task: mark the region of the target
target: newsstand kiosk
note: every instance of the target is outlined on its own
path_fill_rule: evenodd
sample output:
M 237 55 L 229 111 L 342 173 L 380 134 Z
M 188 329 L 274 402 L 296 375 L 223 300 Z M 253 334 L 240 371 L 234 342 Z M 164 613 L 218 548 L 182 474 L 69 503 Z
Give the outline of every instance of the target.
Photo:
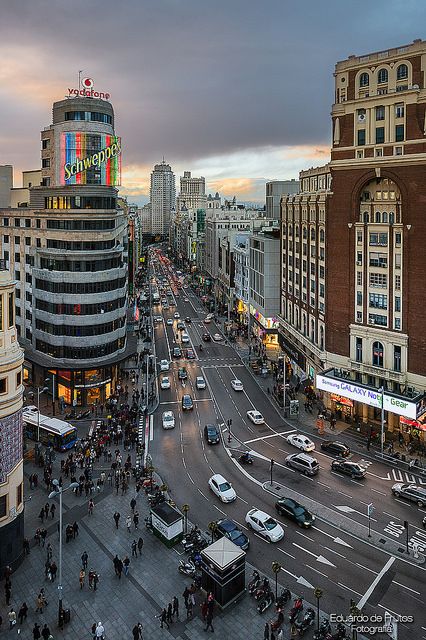
M 166 546 L 171 547 L 180 541 L 183 536 L 183 515 L 176 509 L 166 502 L 164 502 L 152 507 L 150 511 L 151 520 L 154 534 L 166 544 Z
M 212 592 L 216 602 L 222 610 L 237 600 L 245 591 L 245 561 L 246 553 L 227 538 L 223 537 L 218 540 L 201 551 L 201 569 L 202 573 L 201 584 L 202 588 L 207 592 Z

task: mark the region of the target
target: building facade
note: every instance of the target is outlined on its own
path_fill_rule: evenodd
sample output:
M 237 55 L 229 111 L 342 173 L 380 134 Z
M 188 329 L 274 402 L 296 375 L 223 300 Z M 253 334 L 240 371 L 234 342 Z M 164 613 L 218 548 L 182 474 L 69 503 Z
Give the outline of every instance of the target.
M 290 180 L 274 180 L 266 182 L 265 188 L 266 190 L 266 217 L 272 219 L 280 219 L 280 200 L 283 195 L 293 195 L 298 193 L 299 189 L 299 181 L 292 179 Z
M 150 197 L 151 209 L 151 232 L 153 235 L 168 236 L 169 232 L 171 211 L 175 206 L 176 196 L 175 177 L 170 165 L 163 160 L 160 164 L 155 165 L 151 175 Z
M 0 261 L 0 443 L 0 571 L 2 575 L 7 564 L 15 569 L 23 557 L 24 518 L 23 477 L 23 438 L 22 421 L 23 383 L 22 368 L 24 357 L 18 342 L 15 324 L 15 284 L 3 261 Z
M 205 177 L 192 177 L 190 171 L 185 171 L 183 176 L 180 177 L 180 192 L 176 200 L 176 210 L 180 211 L 183 205 L 189 210 L 206 209 L 207 197 L 205 191 Z
M 108 101 L 86 97 L 74 97 L 53 104 L 53 123 L 42 131 L 42 161 L 41 186 L 29 186 L 29 203 L 21 208 L 3 209 L 0 213 L 2 226 L 1 255 L 17 281 L 16 298 L 17 331 L 25 353 L 25 375 L 37 384 L 48 378 L 55 380 L 55 397 L 70 405 L 79 406 L 105 401 L 117 376 L 119 362 L 125 358 L 134 347 L 127 340 L 127 223 L 122 209 L 117 208 L 117 187 L 120 180 L 120 164 L 121 142 L 114 132 L 114 111 Z
M 0 165 L 0 208 L 5 208 L 11 206 L 11 191 L 13 187 L 13 169 L 12 165 Z

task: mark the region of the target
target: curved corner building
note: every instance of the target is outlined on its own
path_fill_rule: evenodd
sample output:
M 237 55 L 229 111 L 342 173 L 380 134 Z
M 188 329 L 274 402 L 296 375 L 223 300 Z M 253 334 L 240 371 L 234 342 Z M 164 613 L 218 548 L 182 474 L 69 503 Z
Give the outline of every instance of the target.
M 121 157 L 121 139 L 114 134 L 114 109 L 107 100 L 76 96 L 53 103 L 53 123 L 41 133 L 42 149 L 41 185 L 30 187 L 29 207 L 10 210 L 10 242 L 15 244 L 8 253 L 11 268 L 20 282 L 18 306 L 20 338 L 25 350 L 25 375 L 39 385 L 47 378 L 55 382 L 55 398 L 69 405 L 80 406 L 103 403 L 110 394 L 118 372 L 118 365 L 133 349 L 126 339 L 127 277 L 127 223 L 123 211 L 117 207 L 117 187 L 120 183 Z
M 2 260 L 0 266 L 0 575 L 4 574 L 4 568 L 9 564 L 14 570 L 22 559 L 23 551 L 24 522 L 23 513 L 24 508 L 23 493 L 23 452 L 22 409 L 23 387 L 22 378 L 23 352 L 18 343 L 15 325 L 15 283 Z

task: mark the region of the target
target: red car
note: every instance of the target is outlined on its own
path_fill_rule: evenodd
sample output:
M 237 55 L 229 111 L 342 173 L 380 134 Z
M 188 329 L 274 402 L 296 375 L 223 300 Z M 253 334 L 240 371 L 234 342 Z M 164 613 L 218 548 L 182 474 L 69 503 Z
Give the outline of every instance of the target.
M 189 360 L 195 359 L 195 354 L 193 350 L 191 349 L 187 349 L 186 354 L 186 358 Z

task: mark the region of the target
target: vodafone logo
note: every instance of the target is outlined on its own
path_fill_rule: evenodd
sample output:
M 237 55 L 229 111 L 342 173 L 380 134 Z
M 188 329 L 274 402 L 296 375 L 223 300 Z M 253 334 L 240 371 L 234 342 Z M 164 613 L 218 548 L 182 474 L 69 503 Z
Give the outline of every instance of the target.
M 94 83 L 93 79 L 89 78 L 83 78 L 82 81 L 82 86 L 87 89 L 89 89 L 93 87 Z

